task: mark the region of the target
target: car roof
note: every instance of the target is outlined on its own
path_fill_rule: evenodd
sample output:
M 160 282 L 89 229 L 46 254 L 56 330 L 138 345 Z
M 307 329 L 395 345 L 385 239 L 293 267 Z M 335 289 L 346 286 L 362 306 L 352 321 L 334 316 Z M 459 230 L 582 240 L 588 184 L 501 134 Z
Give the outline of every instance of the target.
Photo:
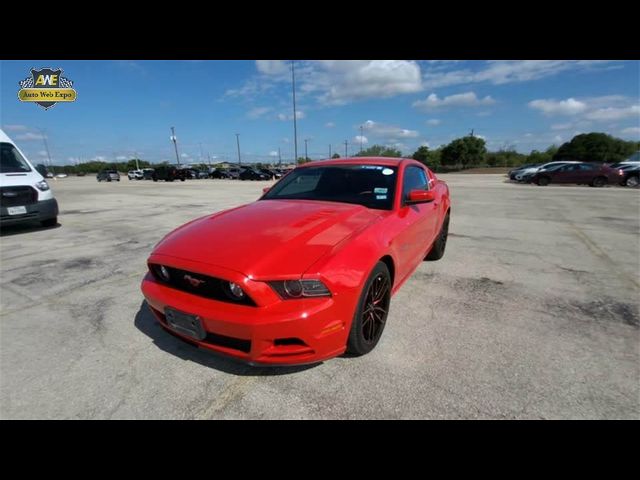
M 298 168 L 329 165 L 370 165 L 393 166 L 398 166 L 404 162 L 416 163 L 422 165 L 421 163 L 413 159 L 393 157 L 345 157 L 347 158 L 329 159 L 309 162 L 301 165 Z

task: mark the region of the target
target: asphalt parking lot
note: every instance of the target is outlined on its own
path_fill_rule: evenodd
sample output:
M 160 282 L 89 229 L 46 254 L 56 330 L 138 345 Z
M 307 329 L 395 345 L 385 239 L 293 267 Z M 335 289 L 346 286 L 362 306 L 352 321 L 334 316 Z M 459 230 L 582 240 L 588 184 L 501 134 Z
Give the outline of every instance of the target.
M 59 227 L 45 229 L 6 227 L 0 237 L 0 417 L 4 419 L 56 418 L 84 419 L 319 418 L 409 418 L 640 419 L 640 191 L 626 188 L 542 187 L 506 183 L 502 175 L 441 175 L 450 184 L 452 200 L 450 236 L 445 257 L 439 262 L 424 262 L 393 299 L 387 326 L 378 348 L 361 358 L 338 358 L 313 366 L 274 369 L 250 367 L 200 350 L 167 334 L 157 325 L 144 303 L 139 287 L 151 249 L 168 231 L 196 217 L 256 199 L 266 183 L 219 180 L 196 180 L 172 183 L 122 180 L 118 183 L 97 183 L 93 176 L 50 181 L 60 205 Z

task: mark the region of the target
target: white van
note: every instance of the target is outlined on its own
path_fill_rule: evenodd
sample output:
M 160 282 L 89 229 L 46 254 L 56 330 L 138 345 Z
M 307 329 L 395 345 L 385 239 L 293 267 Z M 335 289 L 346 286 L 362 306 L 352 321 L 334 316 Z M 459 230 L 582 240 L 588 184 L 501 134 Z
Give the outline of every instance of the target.
M 43 177 L 26 158 L 10 138 L 0 128 L 0 224 L 5 225 L 37 221 L 44 226 L 53 226 L 57 225 L 58 205 L 47 182 Z

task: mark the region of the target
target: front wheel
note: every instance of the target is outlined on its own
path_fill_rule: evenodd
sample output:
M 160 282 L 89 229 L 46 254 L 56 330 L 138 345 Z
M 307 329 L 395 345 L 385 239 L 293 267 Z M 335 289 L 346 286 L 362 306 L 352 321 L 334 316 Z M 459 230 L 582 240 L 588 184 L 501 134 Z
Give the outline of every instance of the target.
M 545 186 L 549 185 L 550 181 L 550 179 L 549 177 L 543 176 L 538 179 L 537 182 L 539 186 Z
M 449 222 L 449 213 L 447 213 L 440 231 L 437 238 L 434 243 L 433 247 L 425 258 L 425 260 L 430 261 L 435 261 L 441 259 L 444 255 L 448 236 Z
M 352 323 L 347 344 L 347 352 L 352 355 L 359 356 L 369 353 L 377 345 L 385 326 L 390 303 L 391 291 L 391 278 L 387 266 L 382 262 L 378 262 L 366 282 L 361 294 Z
M 637 187 L 640 183 L 640 178 L 638 175 L 634 175 L 632 176 L 631 176 L 626 180 L 625 185 L 628 187 Z
M 606 185 L 607 181 L 605 177 L 597 177 L 594 179 L 593 180 L 591 185 L 594 187 L 602 187 Z

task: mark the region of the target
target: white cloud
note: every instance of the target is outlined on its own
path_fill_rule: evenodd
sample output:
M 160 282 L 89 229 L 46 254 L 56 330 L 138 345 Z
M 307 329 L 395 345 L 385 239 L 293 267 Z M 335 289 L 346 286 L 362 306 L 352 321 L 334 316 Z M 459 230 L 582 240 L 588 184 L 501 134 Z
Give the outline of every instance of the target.
M 640 136 L 640 127 L 629 127 L 622 130 L 621 131 L 622 134 L 625 134 L 635 136 Z
M 291 114 L 279 113 L 281 114 L 278 114 L 277 118 L 282 121 L 286 121 L 293 120 L 293 115 Z M 306 118 L 306 114 L 302 111 L 297 109 L 296 114 L 296 119 L 300 120 Z
M 427 120 L 426 124 L 432 126 L 436 126 L 440 124 L 441 122 L 441 120 L 437 119 L 430 119 L 428 120 Z
M 273 157 L 277 157 L 278 155 L 278 151 L 270 151 L 269 154 L 269 156 Z
M 421 146 L 425 147 L 430 148 L 430 146 L 429 142 L 425 141 L 424 141 L 422 142 L 421 142 L 420 146 Z
M 325 127 L 329 128 L 333 128 L 335 127 L 335 123 L 331 122 L 327 122 L 325 125 Z
M 24 131 L 28 130 L 28 127 L 24 125 L 14 124 L 6 124 L 2 126 L 3 130 L 11 132 L 11 131 L 16 132 Z
M 29 132 L 15 136 L 17 140 L 26 141 L 30 141 L 43 140 L 44 136 L 40 133 Z
M 36 153 L 41 157 L 46 157 L 48 156 L 47 151 L 43 150 L 41 150 Z
M 360 143 L 365 144 L 369 143 L 368 142 L 368 138 L 366 136 L 362 136 L 358 135 L 354 137 L 353 142 L 354 143 L 359 145 Z
M 183 153 L 179 156 L 181 156 L 181 158 L 185 158 L 185 159 L 190 157 L 187 153 Z
M 261 117 L 273 109 L 270 107 L 256 107 L 247 112 L 247 117 L 251 119 L 257 119 Z
M 586 71 L 607 68 L 619 68 L 621 65 L 614 65 L 609 61 L 600 61 L 584 60 L 580 61 L 564 60 L 542 60 L 506 61 L 496 61 L 482 62 L 476 61 L 472 65 L 481 68 L 447 69 L 440 66 L 436 68 L 427 68 L 423 80 L 425 88 L 435 88 L 456 85 L 487 82 L 496 85 L 519 82 L 531 81 L 555 75 L 568 70 Z
M 561 135 L 557 135 L 554 137 L 554 141 L 558 142 L 562 142 L 563 141 L 563 137 Z
M 604 121 L 619 120 L 633 117 L 640 118 L 640 105 L 634 105 L 626 107 L 614 107 L 600 108 L 589 112 L 584 116 L 590 120 L 599 121 Z
M 419 132 L 415 130 L 404 129 L 396 126 L 388 125 L 372 121 L 373 120 L 367 120 L 362 126 L 371 136 L 380 137 L 384 137 L 388 139 L 393 138 L 415 138 L 419 136 Z
M 588 108 L 586 103 L 577 100 L 573 98 L 567 98 L 569 99 L 559 101 L 552 99 L 539 99 L 528 102 L 529 107 L 539 111 L 546 115 L 575 115 L 584 112 Z
M 288 72 L 290 67 L 285 61 L 281 60 L 257 60 L 256 63 L 257 70 L 261 73 L 267 75 L 280 75 Z
M 525 132 L 524 137 L 528 138 L 533 137 L 533 134 L 531 133 L 526 133 Z
M 128 157 L 124 156 L 120 155 L 122 156 L 118 156 L 117 155 L 116 160 L 122 161 L 127 160 Z
M 447 96 L 441 99 L 435 93 L 431 93 L 425 100 L 420 100 L 413 103 L 413 107 L 424 110 L 428 110 L 446 107 L 477 107 L 495 104 L 495 100 L 490 96 L 486 96 L 482 99 L 478 98 L 475 92 L 466 92 L 464 93 Z

